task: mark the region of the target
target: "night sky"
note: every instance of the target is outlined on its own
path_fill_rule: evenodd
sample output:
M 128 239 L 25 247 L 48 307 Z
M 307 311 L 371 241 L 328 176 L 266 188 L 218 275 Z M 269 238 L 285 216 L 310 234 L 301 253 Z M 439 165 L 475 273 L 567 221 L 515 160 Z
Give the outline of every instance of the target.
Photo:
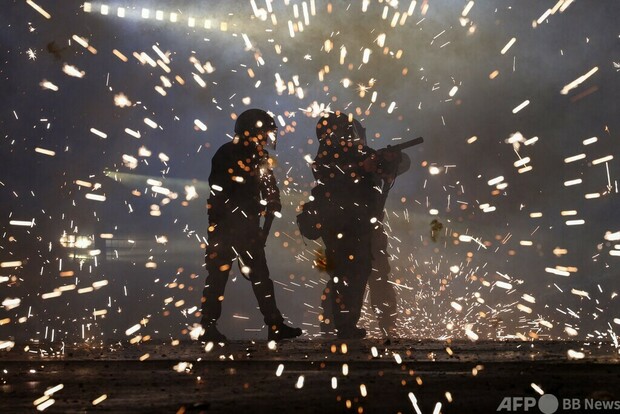
M 40 0 L 33 2 L 6 0 L 0 18 L 0 156 L 0 264 L 0 341 L 34 339 L 94 342 L 151 338 L 187 339 L 192 326 L 199 321 L 200 295 L 206 274 L 203 265 L 210 160 L 216 149 L 232 137 L 235 116 L 254 106 L 274 113 L 280 132 L 275 173 L 283 194 L 283 217 L 275 222 L 266 250 L 279 306 L 289 321 L 317 335 L 320 295 L 328 276 L 312 266 L 319 244 L 300 238 L 295 223 L 296 208 L 308 196 L 314 182 L 305 158 L 317 152 L 314 126 L 321 110 L 343 110 L 364 123 L 374 149 L 423 135 L 425 143 L 408 150 L 413 167 L 398 179 L 386 207 L 394 282 L 398 287 L 401 335 L 426 338 L 576 338 L 613 340 L 620 327 L 620 221 L 618 187 L 620 110 L 620 3 L 614 0 L 417 1 L 331 1 L 124 1 L 111 3 Z M 221 330 L 232 338 L 263 338 L 262 320 L 248 282 L 236 271 L 227 287 Z M 444 226 L 436 243 L 430 238 L 430 222 L 437 218 Z M 376 330 L 375 318 L 368 307 L 361 323 Z M 64 246 L 71 235 L 89 245 Z

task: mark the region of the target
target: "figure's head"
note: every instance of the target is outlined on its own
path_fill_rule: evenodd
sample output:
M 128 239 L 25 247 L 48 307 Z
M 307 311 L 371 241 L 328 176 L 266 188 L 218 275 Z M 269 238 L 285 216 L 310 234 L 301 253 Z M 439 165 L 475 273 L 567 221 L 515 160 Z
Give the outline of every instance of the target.
M 367 146 L 366 130 L 361 123 L 361 122 L 356 119 L 353 119 L 353 130 L 356 137 L 362 145 Z
M 336 142 L 342 140 L 348 141 L 354 139 L 354 135 L 353 118 L 339 111 L 336 111 L 325 115 L 320 118 L 316 126 L 316 134 L 320 143 L 324 143 L 329 140 Z
M 249 109 L 240 114 L 236 121 L 234 131 L 237 136 L 243 140 L 254 141 L 263 146 L 271 144 L 275 150 L 277 138 L 277 126 L 273 117 L 263 110 L 259 109 Z

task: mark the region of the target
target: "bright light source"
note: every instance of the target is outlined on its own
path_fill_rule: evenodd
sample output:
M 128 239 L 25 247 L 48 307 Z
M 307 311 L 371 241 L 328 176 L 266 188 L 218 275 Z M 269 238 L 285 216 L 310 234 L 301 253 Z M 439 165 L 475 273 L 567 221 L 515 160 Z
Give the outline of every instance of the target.
M 120 17 L 122 18 L 126 16 L 125 8 L 121 7 L 118 7 L 117 12 L 118 17 Z
M 84 12 L 89 13 L 92 11 L 92 4 L 90 2 L 86 2 L 83 4 L 83 8 Z
M 163 11 L 159 10 L 157 10 L 155 14 L 156 21 L 157 20 L 163 20 L 164 15 Z
M 175 13 L 171 13 L 170 16 L 170 21 L 174 23 L 178 21 L 178 15 Z
M 193 17 L 189 17 L 188 20 L 188 26 L 191 27 L 195 27 L 195 18 Z
M 150 16 L 150 10 L 145 8 L 143 8 L 141 14 L 142 18 L 148 19 Z
M 108 15 L 109 11 L 109 7 L 106 5 L 101 5 L 101 7 L 100 11 L 102 15 Z
M 84 249 L 92 245 L 92 241 L 89 237 L 85 236 L 81 236 L 69 235 L 63 234 L 60 239 L 60 244 L 64 247 Z

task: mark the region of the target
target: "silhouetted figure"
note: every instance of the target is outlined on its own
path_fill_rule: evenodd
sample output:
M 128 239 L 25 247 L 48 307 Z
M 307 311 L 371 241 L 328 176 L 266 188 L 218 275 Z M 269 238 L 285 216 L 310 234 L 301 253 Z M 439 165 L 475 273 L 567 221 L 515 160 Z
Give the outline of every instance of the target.
M 269 155 L 265 148 L 270 142 L 275 145 L 277 128 L 273 118 L 263 110 L 251 109 L 242 113 L 236 121 L 234 139 L 220 147 L 213 157 L 209 182 L 211 190 L 208 206 L 209 230 L 205 259 L 208 275 L 203 293 L 202 324 L 204 331 L 200 339 L 204 341 L 226 342 L 226 337 L 218 331 L 216 324 L 220 316 L 225 287 L 235 258 L 240 270 L 250 281 L 268 329 L 268 340 L 279 340 L 296 337 L 302 334 L 301 329 L 287 326 L 276 304 L 273 283 L 269 276 L 264 247 L 273 215 L 281 210 L 280 195 L 273 172 Z M 265 225 L 261 228 L 259 219 L 265 216 Z
M 403 153 L 399 153 L 386 160 L 387 154 L 383 158 L 388 165 L 381 171 L 377 170 L 370 173 L 373 182 L 373 186 L 376 191 L 372 193 L 374 198 L 371 205 L 374 209 L 371 214 L 376 220 L 371 226 L 371 265 L 372 269 L 368 281 L 371 304 L 377 318 L 380 329 L 385 337 L 389 338 L 395 335 L 395 324 L 397 315 L 395 290 L 389 279 L 391 268 L 389 263 L 388 242 L 388 237 L 383 226 L 385 202 L 397 176 L 407 171 L 411 162 L 409 157 Z M 328 332 L 333 324 L 332 298 L 333 284 L 329 281 L 322 296 L 323 318 L 320 325 L 323 332 Z M 365 129 L 359 121 L 353 118 L 353 125 L 355 133 L 363 145 L 367 144 Z
M 362 338 L 367 334 L 365 330 L 356 326 L 359 319 L 366 285 L 371 271 L 371 240 L 372 234 L 371 219 L 377 210 L 373 174 L 377 167 L 372 150 L 365 146 L 355 130 L 352 118 L 337 111 L 320 119 L 317 125 L 317 135 L 319 139 L 319 150 L 313 164 L 313 172 L 318 184 L 312 192 L 317 204 L 321 224 L 320 229 L 325 246 L 327 269 L 330 275 L 329 290 L 335 326 L 339 338 Z

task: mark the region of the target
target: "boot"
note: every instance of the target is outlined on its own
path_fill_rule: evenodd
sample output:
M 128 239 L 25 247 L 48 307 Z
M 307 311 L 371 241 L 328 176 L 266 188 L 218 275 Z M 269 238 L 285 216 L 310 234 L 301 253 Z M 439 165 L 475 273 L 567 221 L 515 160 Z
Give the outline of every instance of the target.
M 218 331 L 216 323 L 213 323 L 208 325 L 203 325 L 204 331 L 199 337 L 198 340 L 202 342 L 211 342 L 218 343 L 222 342 L 227 343 L 228 341 L 227 337 Z
M 363 328 L 354 327 L 350 328 L 338 329 L 337 337 L 340 339 L 363 339 L 366 335 L 366 330 Z
M 380 321 L 379 326 L 382 336 L 384 340 L 389 341 L 392 339 L 396 339 L 399 337 L 394 324 L 382 324 Z
M 274 341 L 278 342 L 285 339 L 292 339 L 301 335 L 302 335 L 302 330 L 299 328 L 291 327 L 282 323 L 281 324 L 275 325 L 270 326 L 268 332 L 268 341 Z

